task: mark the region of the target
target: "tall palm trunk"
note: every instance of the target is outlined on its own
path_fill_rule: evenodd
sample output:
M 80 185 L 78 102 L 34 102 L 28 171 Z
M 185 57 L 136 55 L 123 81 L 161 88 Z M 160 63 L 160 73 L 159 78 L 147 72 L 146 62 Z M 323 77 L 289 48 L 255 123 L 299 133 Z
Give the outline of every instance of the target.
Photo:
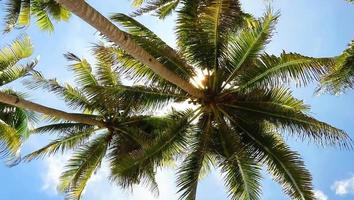
M 171 71 L 167 69 L 164 65 L 159 62 L 146 51 L 142 48 L 126 34 L 122 31 L 106 18 L 83 0 L 55 0 L 59 3 L 65 7 L 73 13 L 88 23 L 118 45 L 128 53 L 135 58 L 152 69 L 155 73 L 184 90 L 194 97 L 199 98 L 203 96 L 202 92 L 187 81 L 182 79 L 178 75 Z
M 96 120 L 92 118 L 79 114 L 72 113 L 68 113 L 63 111 L 51 108 L 34 103 L 20 98 L 3 92 L 0 92 L 0 102 L 14 106 L 21 108 L 27 109 L 44 114 L 62 119 L 86 124 L 101 127 L 106 127 L 106 124 L 102 121 Z

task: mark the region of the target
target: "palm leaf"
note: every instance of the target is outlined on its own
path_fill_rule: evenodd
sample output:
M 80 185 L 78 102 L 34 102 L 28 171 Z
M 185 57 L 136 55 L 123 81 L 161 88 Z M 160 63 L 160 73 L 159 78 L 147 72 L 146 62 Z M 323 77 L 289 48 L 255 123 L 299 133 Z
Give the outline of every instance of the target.
M 260 185 L 259 181 L 260 177 L 260 169 L 258 165 L 257 166 L 247 153 L 242 155 L 240 152 L 235 152 L 232 156 L 221 161 L 220 162 L 219 166 L 221 170 L 224 175 L 225 186 L 228 188 L 231 199 L 235 199 L 255 200 L 259 199 L 260 193 Z
M 219 125 L 217 135 L 215 135 L 216 140 L 215 140 L 213 148 L 217 155 L 217 159 L 222 172 L 224 176 L 225 185 L 228 189 L 229 195 L 232 199 L 259 199 L 260 193 L 260 167 L 255 162 L 252 155 L 247 152 L 244 148 L 242 143 L 240 143 L 240 139 L 234 129 L 230 128 L 225 120 L 222 116 L 219 116 L 218 121 Z
M 21 140 L 21 138 L 16 129 L 10 126 L 1 120 L 0 123 L 0 153 L 1 157 L 8 157 L 10 158 L 16 155 L 16 154 L 20 148 L 22 143 Z
M 324 59 L 314 58 L 308 57 L 293 53 L 287 53 L 283 52 L 279 58 L 275 56 L 271 56 L 267 54 L 264 54 L 260 56 L 259 60 L 256 61 L 255 65 L 244 70 L 236 82 L 238 86 L 235 90 L 250 89 L 257 87 L 267 88 L 276 87 L 285 84 L 289 84 L 291 80 L 296 81 L 297 85 L 305 85 L 309 82 L 314 80 L 318 81 L 322 75 L 329 71 L 331 65 L 333 65 L 333 59 L 329 59 L 323 58 Z
M 239 96 L 234 103 L 225 105 L 228 107 L 223 110 L 232 110 L 231 115 L 234 116 L 233 112 L 238 114 L 237 118 L 241 118 L 246 121 L 251 119 L 262 122 L 264 120 L 271 122 L 280 130 L 289 132 L 291 135 L 300 137 L 302 140 L 309 139 L 321 145 L 337 145 L 345 148 L 350 147 L 350 139 L 345 132 L 318 120 L 315 119 L 307 115 L 300 110 L 306 107 L 305 105 L 301 105 L 301 101 L 296 101 L 296 99 L 289 96 L 290 95 L 290 94 L 283 93 L 283 95 L 288 95 L 287 97 L 278 98 L 280 94 L 275 94 L 283 90 L 277 91 L 276 90 L 270 91 L 263 91 L 259 90 L 256 96 L 254 93 L 243 97 Z
M 174 112 L 168 116 L 168 121 L 169 121 L 166 125 L 167 129 L 156 138 L 153 142 L 141 151 L 133 155 L 126 155 L 119 163 L 115 163 L 112 172 L 114 176 L 123 176 L 126 174 L 138 176 L 143 177 L 146 172 L 145 166 L 150 166 L 159 167 L 163 165 L 164 161 L 172 159 L 174 155 L 178 154 L 182 150 L 186 148 L 189 133 L 191 132 L 191 121 L 194 112 L 190 110 L 180 113 L 178 112 Z
M 279 15 L 277 14 L 274 15 L 271 11 L 268 11 L 262 19 L 261 22 L 255 23 L 253 28 L 244 28 L 239 34 L 235 35 L 230 35 L 229 43 L 226 48 L 224 54 L 225 59 L 227 59 L 226 65 L 226 69 L 230 74 L 226 79 L 224 86 L 230 83 L 239 73 L 241 71 L 250 65 L 253 61 L 253 59 L 257 58 L 261 54 L 269 40 L 272 34 L 274 27 Z
M 38 134 L 39 133 L 53 133 L 64 134 L 80 132 L 86 132 L 92 129 L 93 127 L 90 125 L 80 123 L 64 122 L 60 122 L 62 123 L 51 124 L 39 127 L 32 130 L 31 132 L 34 133 Z
M 14 81 L 25 76 L 26 75 L 28 75 L 30 71 L 32 71 L 35 66 L 36 66 L 38 61 L 36 60 L 35 60 L 30 63 L 26 64 L 26 66 L 14 65 L 16 66 L 7 67 L 6 69 L 2 70 L 0 70 L 0 79 L 1 81 L 0 86 L 2 86 Z
M 147 5 L 141 7 L 134 11 L 132 15 L 133 17 L 142 15 L 146 13 L 154 12 L 154 15 L 158 16 L 160 19 L 164 19 L 165 17 L 169 15 L 176 9 L 180 2 L 180 0 L 153 0 L 147 2 Z
M 186 94 L 180 94 L 176 92 L 163 90 L 154 87 L 140 86 L 139 85 L 135 86 L 116 85 L 115 87 L 103 87 L 99 86 L 87 87 L 87 91 L 90 95 L 90 99 L 94 99 L 99 103 L 105 103 L 111 106 L 116 107 L 120 105 L 125 106 L 130 106 L 138 110 L 141 109 L 150 109 L 154 110 L 165 107 L 170 103 L 175 102 L 181 102 L 187 99 Z M 134 102 L 130 101 L 134 98 Z M 116 101 L 119 100 L 119 102 Z
M 5 26 L 4 32 L 8 32 L 13 29 L 17 22 L 20 14 L 21 6 L 21 1 L 23 0 L 9 0 L 9 1 L 5 3 L 5 13 L 7 13 L 4 19 L 6 27 Z
M 89 100 L 85 95 L 84 91 L 83 91 L 79 88 L 74 87 L 68 84 L 64 85 L 64 86 L 59 83 L 56 79 L 45 79 L 42 74 L 38 72 L 35 72 L 30 75 L 32 75 L 32 79 L 28 80 L 25 82 L 26 86 L 30 88 L 31 89 L 35 89 L 41 87 L 44 89 L 49 90 L 47 91 L 52 92 L 60 97 L 72 108 L 77 109 L 77 108 L 82 109 L 86 112 L 91 113 L 95 110 L 96 107 L 92 105 L 93 103 L 89 101 Z
M 74 63 L 70 65 L 70 69 L 74 72 L 76 79 L 75 79 L 78 84 L 80 84 L 81 87 L 98 85 L 98 82 L 94 74 L 93 74 L 91 65 L 88 63 L 86 59 L 81 59 L 74 54 L 72 53 L 68 53 L 64 55 L 67 60 L 72 62 Z
M 319 88 L 319 91 L 328 91 L 335 94 L 345 91 L 350 88 L 354 88 L 354 41 L 352 41 L 348 48 L 342 53 L 339 57 L 335 58 L 335 62 L 333 63 L 334 67 L 333 68 L 329 73 L 325 75 L 321 81 L 321 88 Z
M 267 124 L 259 126 L 253 124 L 247 125 L 238 123 L 237 128 L 244 132 L 245 136 L 244 141 L 252 150 L 261 162 L 268 167 L 268 172 L 272 174 L 275 180 L 281 184 L 284 190 L 291 198 L 304 200 L 307 199 L 313 199 L 314 197 L 312 185 L 312 179 L 310 173 L 306 169 L 303 162 L 298 154 L 290 150 L 289 148 L 278 135 L 273 132 Z
M 60 178 L 60 182 L 59 189 L 66 192 L 66 197 L 69 199 L 80 199 L 83 191 L 86 185 L 88 180 L 98 168 L 106 152 L 108 143 L 107 141 L 111 137 L 109 132 L 100 136 L 93 141 L 81 147 L 74 154 L 66 166 L 66 171 L 63 172 Z
M 54 31 L 53 19 L 57 21 L 67 21 L 70 17 L 70 12 L 67 10 L 54 0 L 49 0 L 45 1 L 39 0 L 7 0 L 5 12 L 7 13 L 5 17 L 5 23 L 6 27 L 4 31 L 9 32 L 14 28 L 26 26 L 30 25 L 30 21 L 31 15 L 35 16 L 37 20 L 36 21 L 38 27 L 43 30 L 48 31 Z
M 100 85 L 109 86 L 114 86 L 121 83 L 120 82 L 119 74 L 117 73 L 115 68 L 116 62 L 114 54 L 110 53 L 108 48 L 103 47 L 102 43 L 101 45 L 96 45 L 93 49 L 94 54 L 98 62 L 97 63 L 97 70 L 96 75 Z
M 119 14 L 112 15 L 111 19 L 119 23 L 124 27 L 135 41 L 152 55 L 156 58 L 168 68 L 187 80 L 193 76 L 194 74 L 193 68 L 189 65 L 186 60 L 181 57 L 181 55 L 159 38 L 159 37 L 146 27 L 132 18 L 129 17 L 123 14 Z
M 204 115 L 200 117 L 198 124 L 199 131 L 190 145 L 190 152 L 187 157 L 183 162 L 180 168 L 177 173 L 178 176 L 177 181 L 177 187 L 179 188 L 178 192 L 181 193 L 180 199 L 185 199 L 192 200 L 196 199 L 196 195 L 199 177 L 201 176 L 201 173 L 206 160 L 208 160 L 207 150 L 209 143 L 211 132 L 211 122 L 210 115 Z
M 3 70 L 14 65 L 22 59 L 31 56 L 31 55 L 33 51 L 33 47 L 29 37 L 24 36 L 17 39 L 13 42 L 7 47 L 1 49 L 0 52 L 0 70 Z
M 89 138 L 92 134 L 94 130 L 92 128 L 91 131 L 79 132 L 74 132 L 61 137 L 51 142 L 47 145 L 46 146 L 27 155 L 22 159 L 26 161 L 31 161 L 34 159 L 42 158 L 44 157 L 53 155 L 58 153 L 59 152 L 63 154 L 69 150 L 73 150 L 74 149 L 80 145 L 84 144 L 84 142 L 88 141 Z

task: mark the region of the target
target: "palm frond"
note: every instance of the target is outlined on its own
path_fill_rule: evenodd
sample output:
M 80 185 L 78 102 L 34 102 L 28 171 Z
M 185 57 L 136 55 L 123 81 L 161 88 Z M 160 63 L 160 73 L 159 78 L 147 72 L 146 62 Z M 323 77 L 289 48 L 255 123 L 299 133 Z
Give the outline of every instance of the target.
M 109 104 L 105 107 L 113 106 L 114 107 L 119 107 L 119 105 L 134 108 L 138 110 L 145 109 L 150 109 L 155 110 L 166 106 L 172 102 L 181 102 L 187 99 L 186 94 L 181 94 L 176 92 L 163 90 L 155 87 L 144 86 L 140 85 L 134 86 L 117 85 L 113 87 L 107 87 L 95 86 L 86 88 L 88 94 L 90 94 L 90 98 L 99 103 Z M 134 102 L 130 101 L 134 98 Z
M 16 129 L 10 126 L 1 120 L 0 123 L 0 156 L 2 157 L 6 157 L 10 158 L 16 155 L 17 152 L 20 148 L 22 143 L 20 135 L 18 134 Z
M 22 59 L 26 58 L 32 55 L 33 50 L 33 46 L 29 38 L 30 37 L 25 36 L 17 39 L 13 42 L 7 47 L 1 49 L 0 52 L 0 70 L 3 70 L 10 67 L 14 65 Z
M 204 163 L 205 164 L 205 160 L 208 160 L 208 148 L 210 140 L 211 130 L 211 118 L 210 114 L 208 115 L 204 115 L 200 117 L 198 124 L 199 129 L 192 141 L 190 145 L 190 153 L 188 154 L 186 159 L 182 162 L 182 166 L 178 169 L 177 176 L 178 174 L 177 183 L 178 191 L 180 194 L 180 199 L 185 199 L 192 200 L 196 199 L 196 195 L 198 183 Z
M 266 54 L 261 55 L 254 65 L 244 70 L 235 83 L 237 87 L 236 90 L 248 89 L 257 88 L 266 88 L 277 87 L 285 84 L 289 84 L 292 80 L 299 86 L 308 84 L 311 81 L 319 81 L 321 76 L 328 72 L 333 64 L 333 59 L 319 58 L 313 58 L 304 56 L 294 53 L 287 53 L 283 52 L 279 57 L 273 56 Z
M 35 128 L 31 132 L 35 134 L 44 133 L 49 133 L 66 134 L 78 132 L 86 132 L 92 129 L 93 127 L 93 126 L 85 124 L 80 123 L 64 122 L 60 122 L 62 123 L 51 124 Z
M 213 49 L 210 42 L 208 42 L 208 33 L 204 31 L 202 26 L 198 23 L 199 21 L 198 19 L 200 11 L 201 0 L 183 0 L 180 2 L 184 5 L 180 10 L 177 19 L 177 25 L 176 30 L 178 45 L 182 52 L 185 57 L 194 64 L 204 69 L 207 68 L 212 68 L 214 61 L 210 59 L 214 53 L 209 49 Z
M 33 159 L 37 159 L 56 154 L 59 152 L 63 154 L 64 153 L 70 150 L 73 150 L 80 145 L 84 144 L 89 138 L 93 133 L 94 131 L 92 128 L 91 130 L 87 130 L 84 132 L 73 132 L 71 133 L 54 140 L 44 147 L 29 154 L 24 157 L 23 160 L 28 161 L 32 161 Z
M 5 10 L 6 16 L 4 17 L 5 25 L 6 26 L 4 30 L 5 33 L 10 31 L 13 29 L 17 22 L 19 17 L 21 8 L 21 4 L 22 0 L 10 0 L 5 3 Z
M 28 26 L 30 24 L 31 12 L 31 0 L 22 0 L 21 3 L 21 7 L 19 15 L 17 22 L 17 23 L 19 27 Z
M 224 175 L 225 186 L 228 188 L 230 198 L 233 199 L 258 200 L 260 195 L 260 167 L 254 162 L 249 154 L 238 152 L 233 152 L 232 156 L 220 161 L 219 167 L 221 168 L 221 171 Z
M 292 198 L 302 200 L 314 198 L 311 175 L 305 167 L 303 162 L 298 154 L 290 150 L 289 148 L 274 130 L 269 125 L 265 124 L 259 126 L 254 124 L 239 124 L 235 126 L 245 134 L 243 140 L 250 149 L 258 158 L 260 162 L 267 166 L 269 172 L 277 182 L 281 184 L 284 191 L 286 193 Z
M 133 17 L 142 15 L 146 13 L 154 12 L 153 14 L 157 16 L 161 19 L 163 19 L 169 15 L 176 9 L 180 2 L 180 0 L 151 0 L 147 2 L 147 4 L 139 8 L 130 15 L 133 16 Z
M 81 147 L 77 150 L 69 161 L 65 168 L 66 169 L 62 174 L 60 178 L 60 182 L 59 189 L 64 192 L 66 192 L 66 196 L 68 199 L 72 199 L 76 200 L 80 199 L 83 191 L 86 185 L 88 180 L 99 167 L 106 152 L 109 138 L 111 133 L 107 133 L 99 136 L 91 142 Z
M 349 45 L 349 46 L 339 57 L 335 58 L 334 57 L 335 61 L 333 64 L 334 66 L 331 71 L 322 78 L 321 82 L 321 86 L 318 91 L 327 91 L 336 94 L 346 91 L 347 89 L 354 88 L 354 39 Z
M 265 15 L 260 21 L 255 23 L 253 28 L 244 28 L 241 32 L 236 35 L 230 35 L 229 43 L 225 49 L 224 56 L 227 61 L 225 66 L 226 70 L 230 73 L 225 82 L 224 86 L 230 83 L 234 78 L 238 76 L 239 72 L 247 68 L 252 63 L 255 58 L 259 57 L 271 37 L 274 26 L 279 16 L 278 14 L 274 14 L 269 10 Z
M 31 15 L 35 16 L 37 25 L 41 29 L 47 31 L 53 31 L 54 29 L 53 20 L 58 21 L 67 21 L 70 17 L 70 12 L 67 10 L 54 0 L 49 0 L 45 1 L 39 0 L 7 0 L 5 12 L 6 12 L 5 21 L 6 26 L 4 31 L 9 32 L 15 28 L 19 28 L 30 25 L 30 21 Z
M 38 120 L 36 113 L 12 106 L 6 104 L 0 103 L 0 120 L 10 126 L 16 130 L 18 135 L 23 139 L 27 139 L 29 137 L 30 133 L 30 129 L 31 125 L 36 123 Z M 2 90 L 2 92 L 21 98 L 25 97 L 24 96 L 24 94 L 20 93 L 10 90 Z
M 107 86 L 114 86 L 118 84 L 120 84 L 120 78 L 115 65 L 116 65 L 116 59 L 114 55 L 109 50 L 109 49 L 104 47 L 103 44 L 99 44 L 94 46 L 93 50 L 95 57 L 97 61 L 97 68 L 96 75 L 100 85 Z
M 258 163 L 254 160 L 254 156 L 248 152 L 246 147 L 242 143 L 240 140 L 239 135 L 225 119 L 221 112 L 220 114 L 219 112 L 217 121 L 218 123 L 218 130 L 217 135 L 213 136 L 215 137 L 213 147 L 214 150 L 217 155 L 216 158 L 217 158 L 219 167 L 224 176 L 225 185 L 228 189 L 229 197 L 232 199 L 249 199 L 247 200 L 254 199 L 256 200 L 260 198 L 261 186 L 260 182 L 261 176 L 261 169 Z
M 138 177 L 143 177 L 147 173 L 145 167 L 146 166 L 154 166 L 154 168 L 163 166 L 164 161 L 171 159 L 182 150 L 186 148 L 188 137 L 192 129 L 191 121 L 194 112 L 192 110 L 188 110 L 184 112 L 175 112 L 170 114 L 167 118 L 168 122 L 165 127 L 167 127 L 165 131 L 158 136 L 153 142 L 139 152 L 132 155 L 127 155 L 121 159 L 121 161 L 113 166 L 112 173 L 115 176 L 125 176 L 127 173 L 130 177 L 133 174 Z
M 73 62 L 73 64 L 69 65 L 71 71 L 72 70 L 74 72 L 76 80 L 75 78 L 75 80 L 80 86 L 84 88 L 84 87 L 89 85 L 90 86 L 98 85 L 98 82 L 93 73 L 92 68 L 90 64 L 86 59 L 81 59 L 74 54 L 72 53 L 66 53 L 64 55 L 67 60 Z
M 278 98 L 279 94 L 282 90 L 264 91 L 258 90 L 256 96 L 254 93 L 247 97 L 247 95 L 243 97 L 239 96 L 235 102 L 224 106 L 228 107 L 223 110 L 227 110 L 230 115 L 240 118 L 245 121 L 252 119 L 253 120 L 261 122 L 265 120 L 275 125 L 278 129 L 289 133 L 293 136 L 300 138 L 303 141 L 307 139 L 323 146 L 330 145 L 346 148 L 351 148 L 351 140 L 345 132 L 330 125 L 315 119 L 301 111 L 301 109 L 305 108 L 305 105 L 301 105 L 301 101 L 297 101 L 295 98 L 291 97 L 288 92 L 287 97 Z M 233 114 L 237 112 L 237 116 Z M 286 96 L 286 93 L 282 94 Z
M 135 41 L 152 55 L 156 58 L 168 68 L 176 73 L 186 80 L 188 80 L 195 74 L 193 69 L 181 55 L 163 41 L 159 37 L 146 27 L 132 18 L 123 14 L 119 14 L 112 15 L 111 19 L 117 22 L 124 27 L 131 36 Z
M 37 60 L 33 60 L 32 62 L 26 64 L 25 66 L 21 65 L 10 66 L 3 70 L 0 70 L 0 86 L 2 86 L 14 81 L 25 76 L 29 74 L 37 64 L 38 62 Z
M 136 7 L 141 6 L 143 4 L 145 0 L 133 0 L 132 3 L 133 6 Z
M 33 72 L 31 75 L 31 79 L 25 81 L 26 86 L 31 89 L 35 89 L 40 87 L 51 92 L 52 92 L 62 98 L 71 108 L 76 109 L 78 108 L 84 110 L 85 112 L 92 113 L 95 109 L 96 107 L 89 100 L 85 95 L 84 91 L 68 84 L 64 85 L 64 86 L 59 83 L 56 79 L 46 79 L 41 73 L 37 72 Z

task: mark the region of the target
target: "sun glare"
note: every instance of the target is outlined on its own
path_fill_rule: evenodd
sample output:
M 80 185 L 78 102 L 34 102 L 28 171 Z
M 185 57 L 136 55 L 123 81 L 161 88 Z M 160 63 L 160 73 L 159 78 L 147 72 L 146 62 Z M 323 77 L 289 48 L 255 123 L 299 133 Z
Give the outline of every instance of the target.
M 196 72 L 196 76 L 195 76 L 190 80 L 193 85 L 200 88 L 204 88 L 205 86 L 205 80 L 208 74 L 208 70 L 202 70 L 198 69 Z

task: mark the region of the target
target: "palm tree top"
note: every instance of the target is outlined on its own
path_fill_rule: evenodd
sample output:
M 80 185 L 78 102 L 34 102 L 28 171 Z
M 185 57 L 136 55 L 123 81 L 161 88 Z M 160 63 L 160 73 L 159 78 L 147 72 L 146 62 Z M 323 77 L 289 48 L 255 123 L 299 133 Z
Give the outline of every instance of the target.
M 49 124 L 35 129 L 32 133 L 58 133 L 57 138 L 44 147 L 24 157 L 24 162 L 61 152 L 74 151 L 72 158 L 68 161 L 66 169 L 62 174 L 59 190 L 66 193 L 68 199 L 80 199 L 88 180 L 99 167 L 105 158 L 110 164 L 112 169 L 117 166 L 125 165 L 124 158 L 129 155 L 133 156 L 151 143 L 163 137 L 167 139 L 174 136 L 174 129 L 162 136 L 162 129 L 175 126 L 175 124 L 187 120 L 184 112 L 174 112 L 165 117 L 156 117 L 150 116 L 148 111 L 163 107 L 172 101 L 176 102 L 186 100 L 186 96 L 175 93 L 170 93 L 161 89 L 143 85 L 129 86 L 122 84 L 117 69 L 117 63 L 114 55 L 110 54 L 110 50 L 99 44 L 93 47 L 93 52 L 97 60 L 94 68 L 86 59 L 82 59 L 70 52 L 64 55 L 71 62 L 70 67 L 74 74 L 76 85 L 62 84 L 55 79 L 46 79 L 38 72 L 32 74 L 32 80 L 25 82 L 32 89 L 41 87 L 54 93 L 64 100 L 70 108 L 81 112 L 81 116 L 103 122 L 104 126 L 97 126 L 63 120 L 48 116 Z M 128 174 L 120 174 L 112 170 L 110 177 L 124 187 L 129 187 L 140 182 L 144 178 L 150 184 L 152 189 L 158 191 L 154 177 L 155 172 L 153 163 L 146 163 L 143 175 L 137 172 Z M 180 148 L 186 142 L 181 142 L 180 146 L 174 148 Z M 189 126 L 179 131 L 187 131 Z M 164 155 L 165 159 L 172 156 Z
M 260 19 L 248 26 L 241 16 L 240 7 L 232 1 L 202 1 L 187 1 L 178 12 L 176 29 L 178 49 L 174 49 L 170 47 L 144 26 L 130 17 L 123 14 L 113 15 L 111 19 L 119 23 L 131 38 L 172 71 L 187 81 L 193 80 L 198 71 L 203 71 L 205 75 L 204 83 L 199 87 L 204 93 L 200 99 L 186 93 L 191 103 L 198 105 L 198 111 L 188 117 L 197 121 L 196 130 L 191 136 L 185 159 L 178 171 L 177 185 L 180 189 L 181 199 L 195 199 L 200 174 L 212 164 L 221 170 L 231 199 L 260 199 L 260 167 L 265 166 L 276 181 L 282 185 L 284 192 L 294 199 L 314 199 L 311 177 L 299 155 L 290 150 L 281 137 L 286 133 L 304 140 L 309 140 L 321 145 L 333 145 L 350 148 L 350 140 L 346 133 L 308 115 L 309 106 L 292 96 L 291 91 L 285 86 L 294 81 L 299 85 L 305 85 L 309 82 L 316 80 L 329 71 L 335 60 L 330 58 L 313 58 L 294 53 L 283 52 L 279 55 L 273 55 L 265 52 L 265 46 L 270 40 L 279 15 L 270 10 Z M 110 49 L 115 49 L 120 62 L 119 71 L 127 77 L 137 81 L 146 80 L 146 83 L 175 92 L 183 92 L 176 86 L 157 76 L 146 66 L 127 54 L 114 44 Z M 129 173 L 147 161 L 156 162 L 156 158 L 142 153 L 140 157 L 127 159 L 128 167 L 116 167 L 120 173 Z M 155 149 L 162 144 L 156 144 L 146 150 Z

